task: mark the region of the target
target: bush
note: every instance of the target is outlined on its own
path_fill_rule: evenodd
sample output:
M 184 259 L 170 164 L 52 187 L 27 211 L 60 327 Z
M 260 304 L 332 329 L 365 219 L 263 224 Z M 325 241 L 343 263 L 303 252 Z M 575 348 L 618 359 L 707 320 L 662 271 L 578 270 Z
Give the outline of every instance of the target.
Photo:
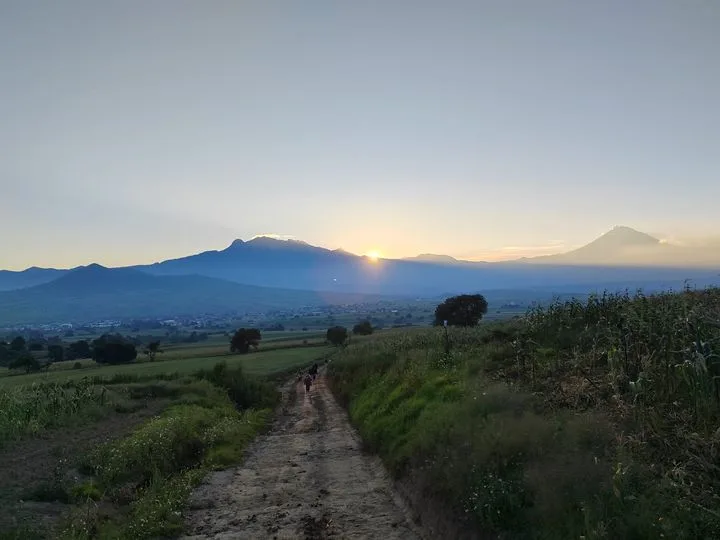
M 248 353 L 251 347 L 255 349 L 259 346 L 259 342 L 261 339 L 261 332 L 256 328 L 241 328 L 236 331 L 231 339 L 230 348 L 230 352 L 244 354 Z
M 372 334 L 374 330 L 372 324 L 368 319 L 357 324 L 353 328 L 353 334 L 360 335 L 368 335 Z
M 341 326 L 335 326 L 328 329 L 326 335 L 326 339 L 332 344 L 337 346 L 342 345 L 346 342 L 348 337 L 348 333 L 346 328 Z

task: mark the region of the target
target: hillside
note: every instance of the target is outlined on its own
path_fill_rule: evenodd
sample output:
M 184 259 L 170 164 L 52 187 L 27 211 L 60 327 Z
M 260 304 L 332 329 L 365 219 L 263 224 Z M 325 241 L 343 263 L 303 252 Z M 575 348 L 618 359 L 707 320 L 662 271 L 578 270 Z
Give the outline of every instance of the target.
M 133 269 L 109 269 L 96 264 L 73 270 L 51 282 L 20 290 L 0 292 L 0 323 L 7 324 L 35 323 L 65 321 L 69 322 L 144 316 L 157 317 L 211 313 L 217 314 L 231 312 L 243 313 L 309 306 L 356 303 L 379 300 L 376 296 L 327 292 L 290 290 L 243 285 L 203 276 L 152 276 Z
M 25 270 L 19 271 L 0 270 L 0 291 L 20 289 L 37 285 L 49 282 L 67 273 L 67 270 L 50 269 L 42 268 L 32 267 Z

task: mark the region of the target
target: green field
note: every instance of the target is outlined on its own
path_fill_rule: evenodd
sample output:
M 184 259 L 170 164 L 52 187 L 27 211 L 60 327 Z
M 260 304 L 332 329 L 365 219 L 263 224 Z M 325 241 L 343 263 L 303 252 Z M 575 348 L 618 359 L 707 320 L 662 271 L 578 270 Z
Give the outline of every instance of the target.
M 45 373 L 37 373 L 0 377 L 0 388 L 44 382 L 61 382 L 81 379 L 85 377 L 110 377 L 120 374 L 131 374 L 140 377 L 151 377 L 155 375 L 176 373 L 181 374 L 191 374 L 200 369 L 212 368 L 217 362 L 225 361 L 229 367 L 242 366 L 245 372 L 256 375 L 267 375 L 302 367 L 332 352 L 332 347 L 301 347 L 261 351 L 245 355 L 203 356 L 152 362 L 142 362 L 122 365 L 100 366 L 90 361 L 82 361 L 89 366 L 82 369 L 55 369 Z M 62 364 L 74 364 L 74 362 L 66 362 Z

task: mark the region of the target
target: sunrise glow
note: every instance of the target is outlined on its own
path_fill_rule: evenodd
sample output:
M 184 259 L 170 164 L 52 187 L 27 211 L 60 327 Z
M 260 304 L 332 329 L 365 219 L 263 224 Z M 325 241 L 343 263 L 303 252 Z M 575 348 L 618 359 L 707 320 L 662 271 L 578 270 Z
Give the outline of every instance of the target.
M 377 262 L 380 257 L 382 256 L 380 252 L 376 250 L 366 252 L 366 256 L 373 262 Z

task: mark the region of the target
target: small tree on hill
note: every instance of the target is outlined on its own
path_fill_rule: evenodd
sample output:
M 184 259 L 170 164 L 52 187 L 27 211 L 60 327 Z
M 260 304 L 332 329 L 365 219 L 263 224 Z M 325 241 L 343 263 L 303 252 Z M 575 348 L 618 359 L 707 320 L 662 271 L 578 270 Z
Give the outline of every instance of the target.
M 370 321 L 368 320 L 364 320 L 354 326 L 352 332 L 357 335 L 369 335 L 373 333 L 374 329 Z
M 249 353 L 250 347 L 257 349 L 259 345 L 259 341 L 261 340 L 261 332 L 256 328 L 239 328 L 234 334 L 230 342 L 230 352 L 244 354 Z
M 339 346 L 344 344 L 348 338 L 348 332 L 346 328 L 341 326 L 335 326 L 328 329 L 326 334 L 326 338 L 330 343 L 334 345 Z
M 435 313 L 434 326 L 443 325 L 445 320 L 450 326 L 476 326 L 486 312 L 487 313 L 488 305 L 486 299 L 481 295 L 477 294 L 475 295 L 461 295 L 449 298 L 437 306 Z

